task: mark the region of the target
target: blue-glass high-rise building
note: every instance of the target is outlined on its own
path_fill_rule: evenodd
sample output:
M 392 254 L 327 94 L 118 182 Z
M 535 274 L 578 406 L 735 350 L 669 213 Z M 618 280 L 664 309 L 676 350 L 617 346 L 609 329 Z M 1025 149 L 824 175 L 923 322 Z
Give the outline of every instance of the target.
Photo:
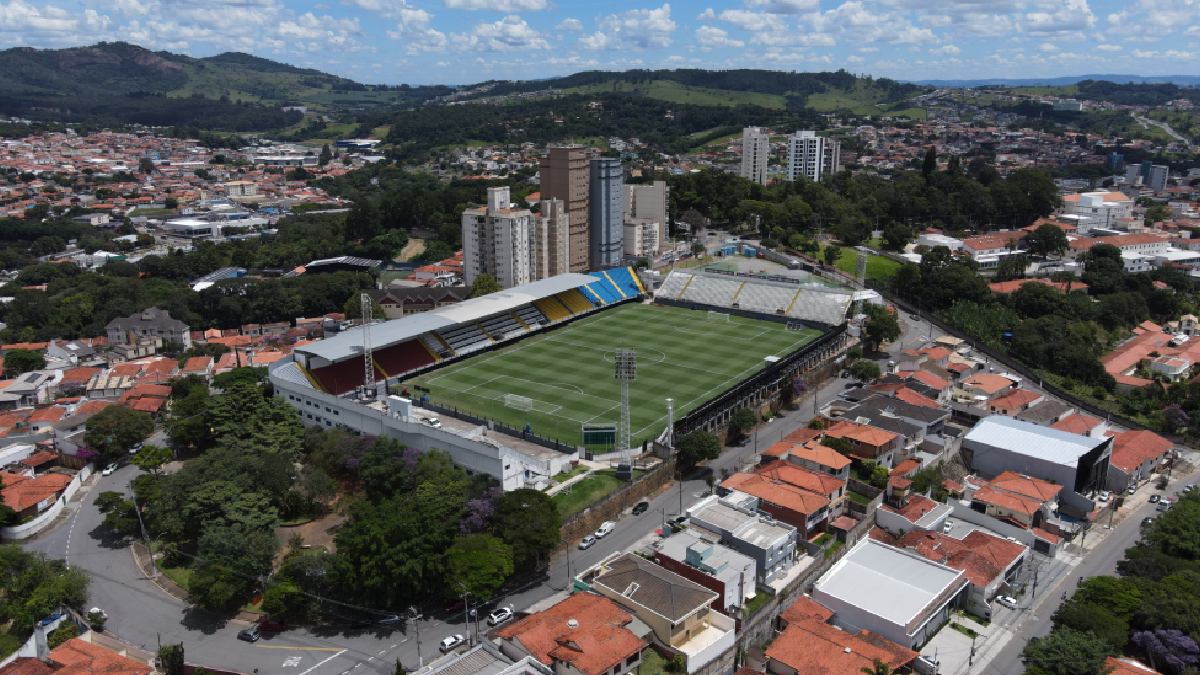
M 624 250 L 623 246 L 625 199 L 622 165 L 618 158 L 598 157 L 590 160 L 589 201 L 589 267 L 594 270 L 617 266 L 623 258 Z

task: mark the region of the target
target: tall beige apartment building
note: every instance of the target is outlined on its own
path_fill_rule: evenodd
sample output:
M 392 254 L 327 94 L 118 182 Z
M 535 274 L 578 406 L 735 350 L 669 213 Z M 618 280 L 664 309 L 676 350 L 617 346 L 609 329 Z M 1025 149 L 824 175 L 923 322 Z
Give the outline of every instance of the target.
M 541 199 L 561 199 L 568 219 L 568 242 L 569 272 L 587 272 L 589 265 L 589 150 L 581 146 L 550 146 L 539 164 Z

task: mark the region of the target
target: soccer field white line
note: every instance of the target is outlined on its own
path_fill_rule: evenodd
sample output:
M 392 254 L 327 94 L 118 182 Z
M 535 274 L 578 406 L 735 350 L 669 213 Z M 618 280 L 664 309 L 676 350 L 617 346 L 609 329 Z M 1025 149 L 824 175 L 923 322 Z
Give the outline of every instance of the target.
M 606 354 L 613 351 L 618 348 L 609 348 L 602 345 L 591 345 L 583 344 L 560 338 L 552 337 L 547 337 L 546 341 L 567 345 L 583 350 L 605 353 Z M 653 351 L 661 354 L 663 358 L 659 361 L 651 362 L 656 364 L 660 363 L 673 368 L 680 368 L 710 374 L 714 371 L 710 368 L 701 368 L 691 365 L 668 360 L 666 353 L 656 349 L 652 350 L 648 349 L 645 351 Z M 639 350 L 639 356 L 643 353 Z

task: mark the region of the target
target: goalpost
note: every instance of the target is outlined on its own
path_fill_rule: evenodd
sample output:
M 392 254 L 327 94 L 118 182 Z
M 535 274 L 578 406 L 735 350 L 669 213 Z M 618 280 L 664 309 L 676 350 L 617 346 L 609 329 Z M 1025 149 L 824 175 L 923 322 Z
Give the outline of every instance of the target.
M 708 314 L 707 319 L 711 321 L 723 321 L 728 322 L 730 319 L 730 315 L 725 313 L 713 310 L 708 310 Z
M 531 411 L 533 408 L 533 402 L 531 398 L 516 394 L 506 393 L 503 398 L 505 406 L 514 409 L 524 411 Z

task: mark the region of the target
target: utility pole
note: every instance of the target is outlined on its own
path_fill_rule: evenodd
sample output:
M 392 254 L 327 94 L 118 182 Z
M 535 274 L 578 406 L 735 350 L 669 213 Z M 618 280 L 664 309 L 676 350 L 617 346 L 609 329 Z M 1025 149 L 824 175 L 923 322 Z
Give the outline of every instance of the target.
M 409 607 L 412 615 L 413 625 L 416 639 L 419 664 L 418 668 L 423 668 L 423 658 L 421 654 L 419 630 L 419 622 L 422 616 L 417 610 L 415 606 Z

